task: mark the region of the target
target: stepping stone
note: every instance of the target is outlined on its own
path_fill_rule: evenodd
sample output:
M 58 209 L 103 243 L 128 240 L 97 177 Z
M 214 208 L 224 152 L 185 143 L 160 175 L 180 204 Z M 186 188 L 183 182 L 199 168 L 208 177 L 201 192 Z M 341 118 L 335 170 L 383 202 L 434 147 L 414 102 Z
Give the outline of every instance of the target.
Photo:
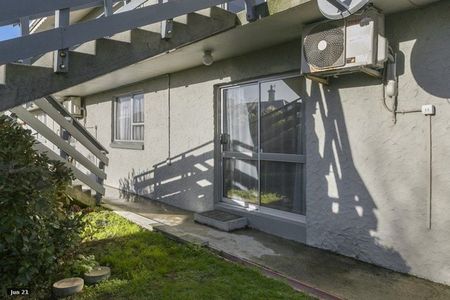
M 74 278 L 69 278 L 61 280 L 53 284 L 53 292 L 55 297 L 60 298 L 67 297 L 75 294 L 79 292 L 83 289 L 84 285 L 84 280 L 81 278 L 76 277 Z
M 201 213 L 196 213 L 194 216 L 194 220 L 199 223 L 224 231 L 229 232 L 234 230 L 241 229 L 247 227 L 248 223 L 247 218 L 239 216 L 227 212 L 216 210 L 212 210 L 214 211 L 209 211 Z
M 99 266 L 101 267 L 95 267 L 92 271 L 84 273 L 84 279 L 87 285 L 88 284 L 95 284 L 108 279 L 110 277 L 111 271 L 109 267 Z

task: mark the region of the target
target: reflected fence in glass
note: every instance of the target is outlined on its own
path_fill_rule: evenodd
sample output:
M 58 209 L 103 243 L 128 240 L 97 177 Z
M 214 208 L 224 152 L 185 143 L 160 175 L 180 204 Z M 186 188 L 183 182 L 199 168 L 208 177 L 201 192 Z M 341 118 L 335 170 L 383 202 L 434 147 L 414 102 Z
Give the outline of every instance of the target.
M 266 153 L 302 154 L 301 134 L 302 128 L 302 100 L 300 97 L 300 87 L 298 78 L 289 78 L 291 79 L 278 80 L 261 83 L 261 117 L 260 121 L 261 139 L 261 152 Z

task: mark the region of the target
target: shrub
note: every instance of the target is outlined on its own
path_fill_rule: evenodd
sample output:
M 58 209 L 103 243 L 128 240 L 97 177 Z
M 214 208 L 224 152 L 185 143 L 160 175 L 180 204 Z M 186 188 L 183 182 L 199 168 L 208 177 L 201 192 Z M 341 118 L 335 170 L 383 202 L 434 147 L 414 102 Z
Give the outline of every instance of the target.
M 50 160 L 46 155 L 37 153 L 32 147 L 36 142 L 30 131 L 25 129 L 7 116 L 0 116 L 0 282 L 1 294 L 9 287 L 31 287 L 47 286 L 60 261 L 78 242 L 81 225 L 81 213 L 71 207 L 65 194 L 66 189 L 72 179 L 71 171 L 60 162 Z

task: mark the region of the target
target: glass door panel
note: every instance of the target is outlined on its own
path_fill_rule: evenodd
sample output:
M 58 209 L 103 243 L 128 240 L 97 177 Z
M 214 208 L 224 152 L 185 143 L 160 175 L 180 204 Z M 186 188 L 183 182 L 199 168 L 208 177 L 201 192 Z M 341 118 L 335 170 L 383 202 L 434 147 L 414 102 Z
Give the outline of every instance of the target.
M 263 211 L 280 211 L 300 214 L 304 214 L 302 174 L 304 160 L 302 138 L 303 115 L 301 93 L 301 81 L 297 76 L 274 80 L 266 80 L 251 84 L 222 89 L 221 115 L 222 119 L 222 200 L 226 202 Z
M 256 206 L 259 202 L 258 186 L 259 184 L 259 176 L 257 155 L 258 145 L 259 143 L 258 134 L 259 88 L 258 84 L 240 86 L 224 89 L 222 95 L 222 135 L 221 139 L 222 145 L 223 169 L 223 197 L 224 201 L 247 207 L 251 205 Z
M 258 204 L 258 166 L 257 161 L 234 159 L 224 159 L 223 164 L 223 197 L 232 202 L 239 205 L 248 207 L 248 204 Z
M 261 206 L 273 209 L 297 213 L 303 213 L 301 202 L 301 177 L 302 173 L 300 164 L 293 163 L 266 161 L 261 161 Z

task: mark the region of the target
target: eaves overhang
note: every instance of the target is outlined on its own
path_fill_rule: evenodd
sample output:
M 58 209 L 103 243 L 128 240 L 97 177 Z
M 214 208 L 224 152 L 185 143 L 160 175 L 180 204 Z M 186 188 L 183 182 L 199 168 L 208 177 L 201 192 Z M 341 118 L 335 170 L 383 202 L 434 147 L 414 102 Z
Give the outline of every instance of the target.
M 244 11 L 239 14 L 240 25 L 232 29 L 172 50 L 160 55 L 112 72 L 89 81 L 64 90 L 54 95 L 59 98 L 70 96 L 87 96 L 138 82 L 165 74 L 173 73 L 192 68 L 202 65 L 202 58 L 204 50 L 212 50 L 215 61 L 218 61 L 242 55 L 279 44 L 298 39 L 299 46 L 303 25 L 323 19 L 318 8 L 316 0 L 267 0 L 266 16 L 254 22 L 247 22 Z M 373 0 L 374 5 L 385 13 L 388 14 L 418 7 L 436 0 Z

